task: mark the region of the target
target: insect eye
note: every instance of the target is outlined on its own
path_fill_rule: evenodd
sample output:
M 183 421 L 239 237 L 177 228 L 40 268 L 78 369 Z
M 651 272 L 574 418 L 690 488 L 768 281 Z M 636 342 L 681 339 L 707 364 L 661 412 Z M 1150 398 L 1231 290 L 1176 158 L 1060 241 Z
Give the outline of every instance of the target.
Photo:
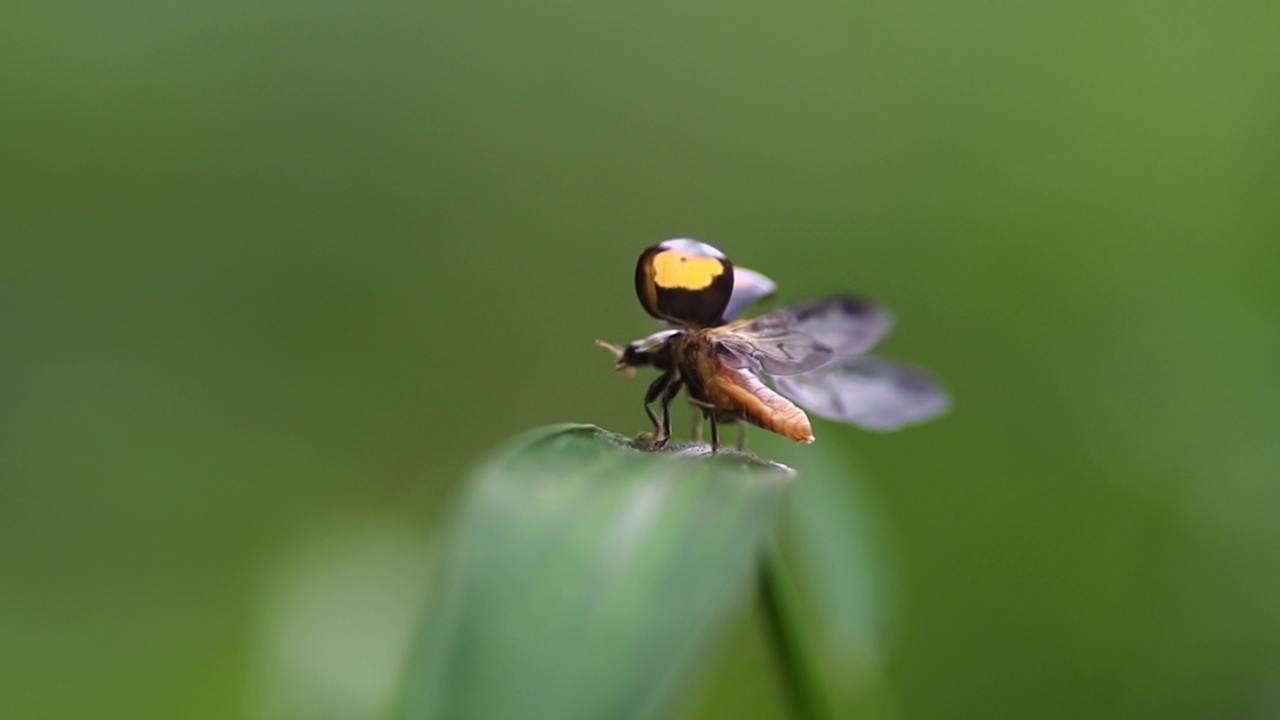
M 657 318 L 692 327 L 708 327 L 719 323 L 732 295 L 734 281 L 732 265 L 723 253 L 711 245 L 690 239 L 671 239 L 647 249 L 640 256 L 636 270 L 636 290 L 641 304 L 648 313 Z

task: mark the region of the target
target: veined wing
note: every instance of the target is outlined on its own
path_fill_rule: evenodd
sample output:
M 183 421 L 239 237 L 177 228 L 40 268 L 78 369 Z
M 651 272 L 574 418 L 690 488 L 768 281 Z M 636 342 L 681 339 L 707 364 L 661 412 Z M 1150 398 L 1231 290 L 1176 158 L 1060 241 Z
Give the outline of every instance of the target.
M 830 363 L 805 374 L 777 377 L 774 382 L 781 393 L 816 414 L 830 419 L 846 421 L 871 429 L 892 430 L 904 425 L 919 422 L 945 411 L 949 406 L 949 398 L 931 377 L 918 369 L 866 356 L 834 358 Z
M 777 287 L 775 283 L 767 277 L 755 271 L 740 267 L 735 267 L 733 271 L 734 275 L 734 284 L 729 302 L 722 316 L 722 322 L 728 322 L 734 320 L 749 305 L 774 293 Z
M 829 349 L 836 355 L 853 355 L 866 352 L 888 333 L 892 325 L 892 315 L 888 310 L 867 299 L 853 296 L 836 296 L 812 301 L 784 306 L 750 319 L 744 333 L 768 336 L 784 333 L 804 334 Z
M 762 372 L 772 375 L 789 375 L 811 371 L 829 362 L 835 355 L 831 348 L 805 334 L 793 331 L 785 326 L 766 327 L 759 331 L 752 328 L 755 319 L 739 321 L 710 330 L 710 337 L 716 344 L 717 354 L 728 367 Z
M 726 364 L 772 375 L 794 375 L 820 368 L 837 356 L 861 353 L 876 343 L 890 329 L 892 318 L 888 311 L 868 300 L 851 296 L 837 296 L 819 300 L 785 306 L 753 318 L 730 323 L 712 330 Z

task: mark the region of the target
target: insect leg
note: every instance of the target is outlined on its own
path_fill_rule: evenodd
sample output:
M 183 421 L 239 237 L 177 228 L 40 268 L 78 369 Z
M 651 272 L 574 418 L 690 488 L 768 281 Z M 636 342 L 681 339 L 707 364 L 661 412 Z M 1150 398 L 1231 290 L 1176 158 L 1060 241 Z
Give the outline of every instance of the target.
M 716 453 L 719 447 L 718 434 L 718 427 L 714 415 L 708 415 L 708 419 L 710 427 L 711 443 L 711 452 Z
M 674 398 L 683 386 L 683 381 L 677 378 L 668 384 L 662 395 L 661 404 L 662 429 L 661 438 L 664 445 L 671 437 L 670 412 L 669 405 Z
M 644 399 L 644 409 L 654 426 L 654 443 L 658 440 L 661 435 L 663 424 L 651 406 L 666 389 L 673 379 L 673 373 L 666 372 L 653 381 L 646 392 Z M 663 444 L 667 441 L 663 439 Z
M 714 411 L 714 404 L 690 396 L 689 401 L 694 407 L 700 409 L 700 416 L 695 417 L 693 438 L 695 442 L 701 442 L 702 419 L 705 418 L 710 421 L 712 434 L 712 442 L 713 452 L 717 445 L 716 425 L 711 413 Z
M 691 438 L 693 442 L 701 442 L 702 436 L 703 412 L 695 406 L 693 416 L 691 431 Z
M 737 428 L 737 450 L 743 452 L 747 451 L 748 426 L 746 422 L 740 420 L 736 422 Z

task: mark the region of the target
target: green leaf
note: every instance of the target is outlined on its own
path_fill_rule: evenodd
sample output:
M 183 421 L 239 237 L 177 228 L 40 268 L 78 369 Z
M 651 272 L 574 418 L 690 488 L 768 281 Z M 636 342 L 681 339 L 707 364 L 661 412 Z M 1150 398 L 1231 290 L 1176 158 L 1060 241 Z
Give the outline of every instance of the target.
M 710 642 L 743 600 L 767 533 L 794 478 L 790 468 L 731 452 L 709 456 L 704 445 L 677 445 L 662 453 L 643 452 L 631 441 L 590 426 L 569 425 L 543 429 L 519 440 L 473 477 L 454 524 L 429 614 L 405 678 L 400 716 L 403 720 L 506 718 L 598 719 L 659 717 L 665 714 Z
M 883 652 L 891 634 L 894 582 L 891 559 L 889 525 L 861 469 L 829 445 L 797 446 L 762 437 L 759 445 L 775 456 L 794 463 L 801 479 L 789 502 L 787 548 L 796 557 L 796 568 L 807 602 L 818 657 L 839 716 L 863 719 L 896 717 L 896 704 L 883 676 Z

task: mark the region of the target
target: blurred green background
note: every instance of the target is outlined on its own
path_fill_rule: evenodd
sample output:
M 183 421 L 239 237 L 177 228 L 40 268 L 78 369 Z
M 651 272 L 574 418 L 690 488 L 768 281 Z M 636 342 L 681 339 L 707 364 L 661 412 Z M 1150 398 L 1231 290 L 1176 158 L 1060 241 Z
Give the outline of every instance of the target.
M 884 354 L 929 367 L 953 390 L 956 408 L 943 421 L 889 436 L 821 423 L 818 440 L 858 458 L 892 539 L 898 594 L 883 668 L 901 718 L 1278 718 L 1280 706 L 1280 3 L 1193 3 L 648 3 L 170 3 L 21 2 L 4 9 L 0 33 L 0 717 L 370 718 L 384 706 L 429 573 L 430 538 L 469 467 L 506 436 L 543 423 L 581 420 L 628 433 L 644 429 L 640 382 L 625 383 L 591 340 L 629 341 L 654 327 L 632 295 L 632 265 L 641 248 L 671 235 L 706 239 L 779 282 L 784 300 L 849 289 L 884 299 L 900 316 Z M 684 711 L 688 717 L 773 717 L 781 706 L 748 608 Z

